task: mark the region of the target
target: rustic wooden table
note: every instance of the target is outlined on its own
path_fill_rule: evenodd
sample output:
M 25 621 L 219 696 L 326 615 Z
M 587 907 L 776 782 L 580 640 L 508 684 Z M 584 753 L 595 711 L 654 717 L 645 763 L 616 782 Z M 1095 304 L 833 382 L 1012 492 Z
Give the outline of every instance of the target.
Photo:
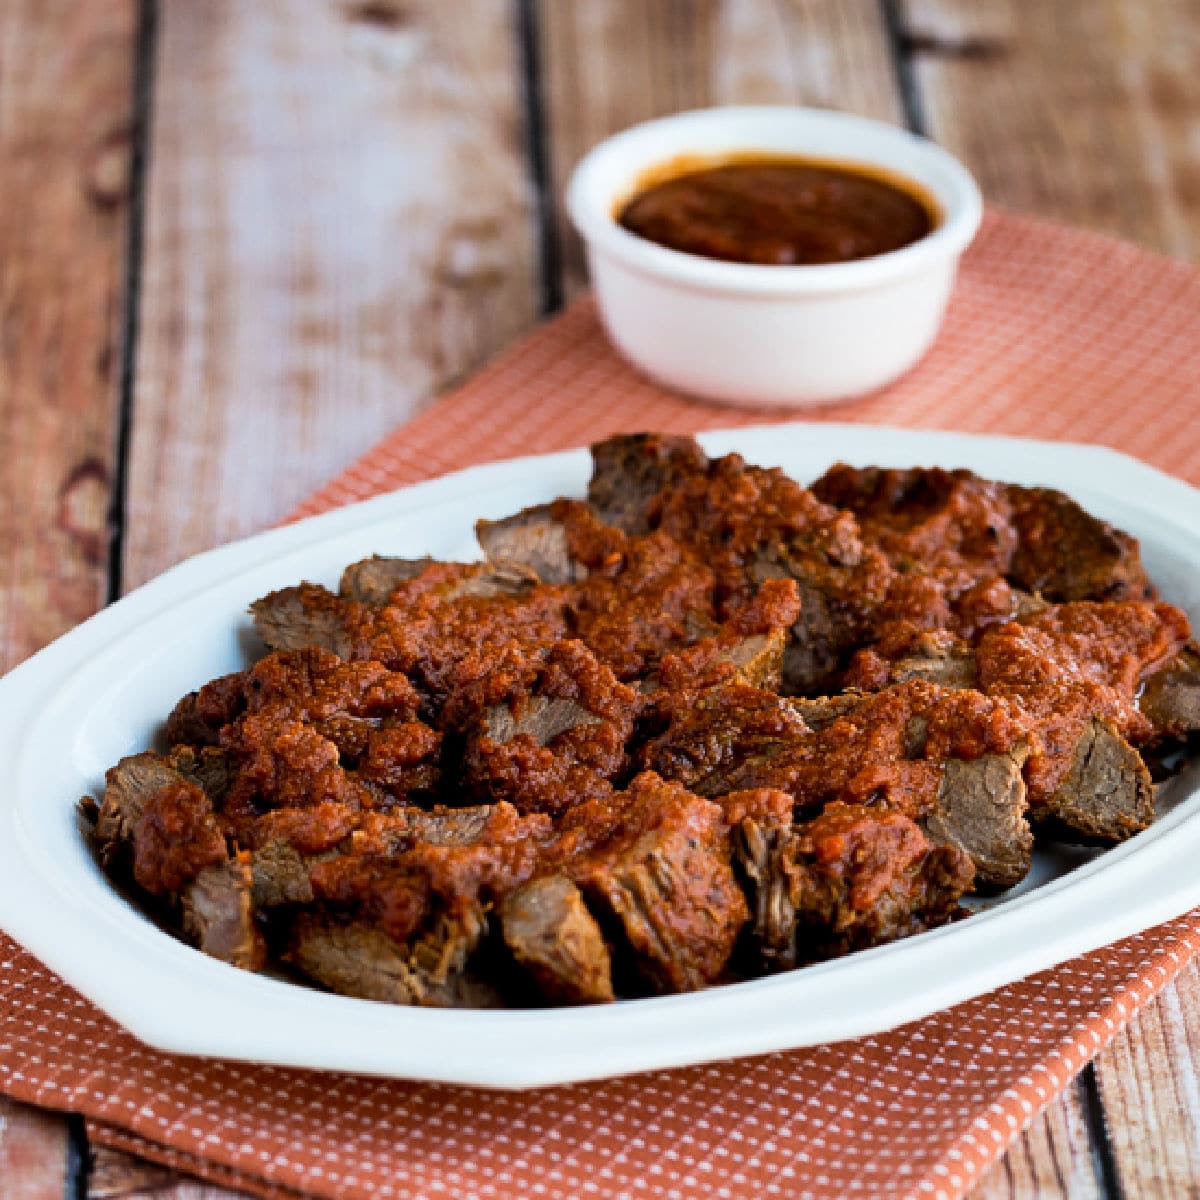
M 989 200 L 1119 234 L 1174 256 L 1200 256 L 1200 14 L 1195 0 L 467 0 L 2 0 L 0 17 L 0 449 L 0 667 L 14 664 L 116 597 L 189 554 L 272 524 L 325 479 L 583 285 L 580 254 L 565 225 L 560 195 L 571 164 L 601 136 L 655 114 L 720 102 L 794 102 L 846 108 L 922 130 L 968 161 Z M 976 1197 L 1200 1196 L 1200 971 L 1192 967 L 1025 1133 L 977 1190 Z M 87 1143 L 81 1123 L 0 1101 L 0 1197 L 229 1196 Z

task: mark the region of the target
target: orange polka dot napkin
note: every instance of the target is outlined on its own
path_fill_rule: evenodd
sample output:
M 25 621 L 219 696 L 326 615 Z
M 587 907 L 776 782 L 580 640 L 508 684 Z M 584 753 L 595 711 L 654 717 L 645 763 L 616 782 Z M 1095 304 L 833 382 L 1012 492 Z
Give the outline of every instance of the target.
M 893 1032 L 841 1044 L 530 1093 L 502 1093 L 168 1056 L 141 1045 L 11 941 L 0 934 L 0 1088 L 21 1100 L 87 1115 L 93 1138 L 261 1196 L 392 1197 L 402 1198 L 747 1200 L 751 1197 L 959 1197 L 1091 1057 L 1200 950 L 1200 911 Z M 1200 482 L 1200 271 L 1105 238 L 993 212 L 966 257 L 944 331 L 924 362 L 897 384 L 863 401 L 806 416 L 818 418 L 1107 443 L 1195 483 Z M 403 427 L 303 506 L 301 516 L 481 461 L 576 446 L 613 432 L 643 429 L 683 432 L 788 418 L 785 414 L 726 409 L 688 401 L 640 378 L 611 352 L 586 299 L 539 329 L 461 388 Z

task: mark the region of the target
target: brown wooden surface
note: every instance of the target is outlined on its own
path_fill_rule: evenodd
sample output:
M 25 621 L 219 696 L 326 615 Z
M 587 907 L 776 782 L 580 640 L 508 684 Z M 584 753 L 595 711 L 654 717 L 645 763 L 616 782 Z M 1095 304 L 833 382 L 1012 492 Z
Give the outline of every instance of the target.
M 15 663 L 89 615 L 105 601 L 108 548 L 107 517 L 113 475 L 117 420 L 118 317 L 122 296 L 132 90 L 133 0 L 8 0 L 0 9 L 0 166 L 4 200 L 0 224 L 0 478 L 0 670 Z
M 117 496 L 122 326 L 136 0 L 11 0 L 0 7 L 0 173 L 6 201 L 0 237 L 0 645 L 0 664 L 12 664 L 91 612 L 116 582 L 128 588 L 190 553 L 269 524 L 389 429 L 536 319 L 540 292 L 569 295 L 583 285 L 581 258 L 557 199 L 574 160 L 603 135 L 652 115 L 711 103 L 788 101 L 828 105 L 920 126 L 968 161 L 991 200 L 1130 237 L 1166 253 L 1200 257 L 1200 12 L 1193 0 L 1057 0 L 1040 6 L 1007 0 L 479 0 L 449 6 L 430 0 L 162 0 L 155 4 L 148 167 L 125 497 Z M 975 1200 L 1200 1195 L 1200 971 L 1192 967 L 1024 1134 L 975 1190 Z M 87 1172 L 72 1171 L 65 1120 L 0 1101 L 0 1197 L 80 1195 L 208 1200 L 230 1195 L 101 1148 Z M 120 579 L 108 577 L 108 513 L 125 505 Z M 534 201 L 541 182 L 550 254 L 543 259 Z M 530 105 L 523 51 L 536 59 L 540 108 Z
M 1019 0 L 902 0 L 920 103 L 928 133 L 969 163 L 989 200 L 1131 238 L 1170 255 L 1200 257 L 1200 147 L 1196 144 L 1200 105 L 1197 66 L 1200 61 L 1200 13 L 1194 0 L 1054 0 L 1050 3 L 1024 3 Z
M 493 0 L 348 3 L 343 0 L 169 0 L 159 5 L 148 191 L 123 581 L 132 587 L 190 554 L 271 524 L 449 383 L 513 338 L 537 313 L 532 190 L 526 174 L 514 30 L 509 9 Z
M 1098 1175 L 1085 1115 L 1087 1098 L 1082 1080 L 1078 1080 L 1016 1139 L 1003 1159 L 994 1165 L 971 1193 L 973 1200 L 1100 1200 L 1105 1196 L 1104 1182 Z

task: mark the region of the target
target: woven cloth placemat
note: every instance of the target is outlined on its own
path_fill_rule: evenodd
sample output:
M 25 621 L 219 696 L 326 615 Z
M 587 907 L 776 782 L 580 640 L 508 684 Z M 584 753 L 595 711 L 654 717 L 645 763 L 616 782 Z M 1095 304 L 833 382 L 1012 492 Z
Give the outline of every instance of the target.
M 86 1114 L 93 1138 L 262 1196 L 519 1198 L 650 1197 L 665 1200 L 960 1196 L 1088 1060 L 1200 950 L 1200 911 L 888 1034 L 835 1045 L 532 1093 L 498 1093 L 170 1056 L 142 1046 L 6 937 L 0 934 L 0 1089 L 24 1101 Z M 866 400 L 813 415 L 817 418 L 1102 442 L 1200 483 L 1200 272 L 1112 240 L 993 212 L 966 258 L 945 328 L 930 356 L 901 382 Z M 480 461 L 565 448 L 622 430 L 688 431 L 785 419 L 782 414 L 706 407 L 639 379 L 608 347 L 586 299 L 538 330 L 463 387 L 402 428 L 302 507 L 302 516 Z

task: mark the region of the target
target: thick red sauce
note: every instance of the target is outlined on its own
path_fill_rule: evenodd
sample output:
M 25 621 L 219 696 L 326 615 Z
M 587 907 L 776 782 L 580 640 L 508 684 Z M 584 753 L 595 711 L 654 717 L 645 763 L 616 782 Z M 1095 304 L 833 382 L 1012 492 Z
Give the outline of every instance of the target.
M 937 223 L 937 205 L 914 183 L 867 167 L 780 156 L 745 156 L 697 169 L 694 160 L 677 160 L 644 176 L 636 195 L 617 212 L 618 222 L 632 233 L 669 248 L 713 259 L 761 265 L 807 265 L 843 262 L 875 256 L 904 247 L 929 234 Z

